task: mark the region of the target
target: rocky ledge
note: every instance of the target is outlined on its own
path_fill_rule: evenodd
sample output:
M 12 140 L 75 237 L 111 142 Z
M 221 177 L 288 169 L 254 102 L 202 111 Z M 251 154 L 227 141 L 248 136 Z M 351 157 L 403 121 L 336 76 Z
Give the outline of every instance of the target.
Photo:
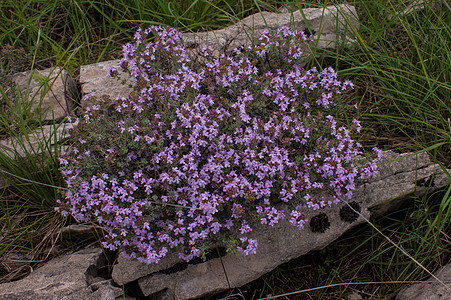
M 420 196 L 444 187 L 450 183 L 448 178 L 441 168 L 432 163 L 425 153 L 415 154 L 409 153 L 399 154 L 387 150 L 379 167 L 380 173 L 375 177 L 358 185 L 352 199 L 325 209 L 320 212 L 312 210 L 307 212 L 310 222 L 302 231 L 283 221 L 273 227 L 258 224 L 254 225 L 253 237 L 258 239 L 259 247 L 255 255 L 227 254 L 219 248 L 217 254 L 204 261 L 182 262 L 174 253 L 157 264 L 147 265 L 126 259 L 120 255 L 113 267 L 112 279 L 101 277 L 99 271 L 105 264 L 105 259 L 100 248 L 86 249 L 54 259 L 21 280 L 0 285 L 0 299 L 123 299 L 123 286 L 133 286 L 136 294 L 140 294 L 149 299 L 190 299 L 202 297 L 244 285 L 271 271 L 280 265 L 314 250 L 322 249 L 335 240 L 348 230 L 373 217 L 396 209 L 415 195 Z M 428 284 L 432 289 L 433 294 L 436 290 L 433 284 Z M 443 280 L 450 280 L 449 271 Z

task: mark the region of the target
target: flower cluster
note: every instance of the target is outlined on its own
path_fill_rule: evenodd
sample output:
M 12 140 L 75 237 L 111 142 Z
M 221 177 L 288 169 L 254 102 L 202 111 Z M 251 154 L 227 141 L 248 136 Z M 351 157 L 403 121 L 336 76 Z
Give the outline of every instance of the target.
M 245 254 L 256 253 L 257 241 L 249 236 L 254 220 L 272 226 L 287 217 L 292 225 L 301 229 L 307 221 L 303 213 L 308 208 L 319 209 L 337 202 L 339 197 L 351 197 L 357 178 L 367 178 L 376 173 L 377 150 L 368 158 L 355 159 L 362 154 L 360 145 L 352 139 L 352 132 L 361 128 L 356 119 L 350 129 L 340 125 L 334 116 L 339 95 L 352 87 L 352 83 L 339 81 L 332 68 L 305 70 L 301 68 L 302 48 L 309 39 L 303 34 L 283 28 L 273 33 L 265 32 L 258 45 L 235 51 L 233 56 L 212 57 L 207 48 L 203 53 L 206 63 L 201 69 L 193 70 L 181 41 L 181 34 L 173 29 L 154 26 L 136 33 L 135 43 L 125 45 L 121 68 L 129 73 L 136 86 L 130 97 L 119 97 L 113 101 L 105 101 L 93 95 L 87 96 L 94 105 L 85 108 L 78 116 L 71 119 L 74 126 L 71 150 L 60 158 L 61 168 L 69 189 L 58 210 L 81 221 L 95 220 L 108 231 L 103 247 L 114 250 L 122 246 L 127 256 L 148 263 L 157 262 L 170 251 L 179 251 L 180 257 L 188 261 L 203 254 L 209 243 L 222 242 Z M 325 190 L 331 195 L 329 199 L 319 196 Z M 265 57 L 272 57 L 271 68 L 267 66 Z M 112 68 L 109 75 L 115 76 L 120 72 Z

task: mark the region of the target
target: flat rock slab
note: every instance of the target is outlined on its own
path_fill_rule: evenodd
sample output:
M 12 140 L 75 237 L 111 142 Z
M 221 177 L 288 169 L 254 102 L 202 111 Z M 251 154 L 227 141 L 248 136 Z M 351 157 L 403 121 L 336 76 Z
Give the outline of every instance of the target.
M 56 258 L 34 271 L 27 277 L 21 280 L 10 283 L 0 284 L 0 300 L 42 300 L 47 299 L 70 300 L 80 299 L 85 300 L 111 300 L 119 297 L 122 298 L 123 292 L 121 288 L 114 287 L 110 281 L 96 276 L 96 270 L 102 258 L 102 249 L 97 248 L 83 250 Z
M 51 149 L 56 144 L 69 136 L 69 132 L 73 125 L 69 123 L 60 123 L 62 124 L 50 125 L 45 125 L 29 132 L 28 136 L 19 136 L 11 138 L 11 137 L 1 140 L 0 141 L 0 152 L 4 153 L 12 158 L 16 159 L 20 157 L 26 157 L 30 155 L 38 155 L 42 149 Z
M 39 116 L 38 112 L 41 112 L 42 120 L 49 121 L 54 120 L 59 121 L 65 118 L 74 107 L 75 99 L 78 93 L 77 86 L 75 80 L 70 76 L 68 72 L 60 68 L 51 68 L 43 70 L 34 70 L 15 74 L 11 80 L 17 84 L 24 99 L 31 104 L 30 108 L 35 116 Z
M 436 279 L 431 277 L 430 279 L 422 283 L 417 283 L 409 286 L 405 288 L 396 296 L 396 300 L 426 299 L 429 300 L 447 300 L 451 299 L 451 262 L 433 274 L 443 283 L 438 282 Z
M 304 17 L 299 10 L 292 13 L 277 13 L 263 12 L 252 15 L 240 21 L 233 25 L 220 30 L 197 33 L 182 33 L 182 40 L 192 59 L 196 59 L 198 51 L 205 46 L 211 46 L 217 55 L 225 52 L 229 52 L 235 48 L 249 45 L 257 40 L 265 29 L 275 29 L 285 26 L 298 30 L 306 31 L 310 30 L 313 35 L 315 47 L 321 49 L 334 49 L 339 45 L 350 45 L 354 30 L 358 30 L 359 26 L 356 10 L 353 6 L 345 5 L 339 5 L 320 8 L 303 9 Z M 109 67 L 114 67 L 120 70 L 119 66 L 120 60 L 112 60 L 80 67 L 80 81 L 82 92 L 84 96 L 94 94 L 99 97 L 104 95 L 116 100 L 118 96 L 127 97 L 132 90 L 132 84 L 127 74 L 122 73 L 120 81 L 107 76 Z M 307 54 L 311 52 L 311 48 L 307 48 L 303 51 Z M 83 96 L 81 105 L 86 101 Z
M 104 95 L 109 97 L 113 100 L 120 96 L 127 97 L 133 89 L 131 86 L 132 82 L 128 81 L 129 77 L 126 73 L 121 73 L 121 81 L 107 76 L 110 66 L 120 70 L 119 63 L 120 65 L 120 60 L 111 60 L 89 65 L 80 66 L 80 77 L 81 91 L 84 96 L 81 101 L 81 105 L 85 105 L 86 101 L 85 97 L 94 94 L 99 97 Z
M 383 156 L 379 169 L 380 173 L 372 179 L 357 186 L 352 199 L 347 201 L 362 214 L 353 216 L 353 211 L 344 203 L 316 211 L 305 211 L 310 221 L 303 230 L 299 230 L 284 220 L 272 227 L 258 223 L 253 224 L 254 232 L 249 236 L 258 240 L 257 254 L 252 255 L 230 254 L 195 264 L 182 262 L 174 253 L 157 264 L 147 265 L 121 257 L 113 268 L 112 279 L 120 285 L 137 280 L 140 288 L 145 296 L 151 296 L 157 299 L 192 299 L 224 291 L 231 287 L 239 287 L 256 279 L 280 265 L 314 250 L 322 249 L 335 240 L 348 230 L 364 222 L 371 217 L 397 208 L 399 204 L 414 195 L 423 195 L 448 185 L 450 181 L 439 166 L 435 166 L 425 153 L 416 154 L 397 154 L 388 150 Z M 226 279 L 224 268 L 228 274 Z
M 322 8 L 310 8 L 299 11 L 283 13 L 273 13 L 264 11 L 247 17 L 233 25 L 219 30 L 196 33 L 184 33 L 182 36 L 185 46 L 189 49 L 201 48 L 206 45 L 221 53 L 228 52 L 238 47 L 251 45 L 253 43 L 257 43 L 260 36 L 266 29 L 275 30 L 283 26 L 287 26 L 292 29 L 305 32 L 312 35 L 316 48 L 323 49 L 336 49 L 338 45 L 344 45 L 351 46 L 352 39 L 354 30 L 358 30 L 359 26 L 357 12 L 353 6 L 343 4 L 335 6 L 329 6 Z M 305 49 L 305 51 L 310 51 L 310 49 Z

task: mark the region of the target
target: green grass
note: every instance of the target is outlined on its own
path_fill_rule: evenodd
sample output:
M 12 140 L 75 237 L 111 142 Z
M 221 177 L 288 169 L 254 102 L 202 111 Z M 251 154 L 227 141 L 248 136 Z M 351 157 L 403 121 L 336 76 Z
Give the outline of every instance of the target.
M 41 68 L 51 65 L 61 58 L 61 53 L 66 52 L 73 53 L 71 65 L 80 65 L 93 63 L 119 57 L 122 44 L 132 39 L 134 33 L 139 26 L 164 25 L 175 27 L 182 31 L 198 31 L 221 28 L 233 20 L 237 20 L 256 11 L 254 5 L 261 2 L 254 0 L 233 0 L 229 1 L 215 0 L 193 0 L 189 1 L 167 0 L 124 1 L 62 0 L 53 1 L 41 0 L 16 1 L 11 0 L 0 1 L 0 45 L 12 44 L 16 49 L 24 48 L 31 52 L 37 46 L 39 53 L 36 61 Z
M 0 178 L 4 182 L 4 186 L 1 190 L 0 221 L 0 256 L 6 259 L 1 264 L 5 267 L 0 268 L 0 282 L 21 277 L 29 273 L 31 267 L 37 263 L 46 260 L 57 241 L 61 228 L 65 221 L 54 209 L 57 200 L 60 196 L 59 187 L 64 187 L 64 181 L 58 169 L 59 167 L 58 156 L 62 148 L 62 125 L 57 123 L 43 124 L 39 115 L 39 111 L 31 110 L 30 99 L 39 97 L 29 97 L 28 93 L 22 93 L 18 88 L 8 95 L 3 92 L 3 98 L 10 110 L 2 110 L 0 117 L 3 133 L 11 142 L 8 146 L 0 145 Z M 45 138 L 43 127 L 45 125 L 49 128 L 50 134 Z M 7 259 L 12 257 L 15 260 L 22 261 L 18 265 Z M 28 109 L 24 110 L 17 110 L 17 104 Z M 43 97 L 50 90 L 46 89 L 39 96 Z M 10 273 L 10 264 L 15 265 Z
M 400 152 L 413 151 L 427 151 L 431 158 L 443 169 L 451 167 L 451 10 L 445 1 L 427 1 L 424 6 L 409 15 L 399 14 L 406 6 L 402 0 L 363 0 L 347 2 L 356 6 L 360 21 L 360 29 L 354 32 L 356 42 L 353 49 L 341 47 L 333 52 L 318 50 L 315 65 L 321 67 L 332 65 L 342 77 L 352 79 L 356 87 L 354 93 L 346 101 L 359 104 L 358 116 L 365 128 L 360 142 L 369 148 L 375 146 Z M 130 41 L 137 27 L 157 24 L 173 26 L 183 31 L 201 31 L 221 28 L 248 15 L 265 10 L 277 11 L 283 5 L 300 8 L 339 4 L 345 1 L 309 1 L 205 0 L 91 1 L 5 0 L 0 2 L 0 50 L 10 46 L 13 54 L 0 57 L 0 77 L 2 97 L 0 119 L 0 134 L 15 136 L 26 134 L 42 123 L 27 107 L 27 98 L 18 91 L 5 85 L 8 75 L 17 71 L 62 66 L 77 76 L 79 66 L 120 57 L 122 44 Z M 323 250 L 285 265 L 246 287 L 249 297 L 257 298 L 331 284 L 383 281 L 387 284 L 341 285 L 298 294 L 296 299 L 327 298 L 333 299 L 342 298 L 357 290 L 367 297 L 387 297 L 396 292 L 402 284 L 392 282 L 419 280 L 425 277 L 427 273 L 370 226 L 357 229 L 337 243 Z M 32 266 L 48 257 L 64 222 L 52 209 L 60 193 L 58 186 L 64 186 L 58 171 L 57 154 L 62 145 L 56 143 L 57 124 L 53 124 L 55 135 L 39 144 L 39 150 L 27 150 L 22 161 L 18 164 L 13 158 L 18 150 L 23 151 L 29 141 L 18 140 L 17 149 L 0 155 L 0 168 L 8 172 L 3 174 L 10 186 L 2 191 L 0 222 L 1 233 L 0 255 L 15 253 L 24 256 L 31 252 L 28 263 L 8 273 L 6 269 L 0 270 L 0 280 L 10 280 L 27 274 Z M 450 260 L 451 186 L 434 194 L 415 199 L 411 205 L 399 212 L 374 220 L 375 226 L 431 271 Z M 308 272 L 301 264 L 311 264 Z
M 353 77 L 359 84 L 360 107 L 368 107 L 362 116 L 370 121 L 373 136 L 390 137 L 394 140 L 399 136 L 409 138 L 411 144 L 419 147 L 409 147 L 403 150 L 418 150 L 444 142 L 444 144 L 429 154 L 448 166 L 451 165 L 450 154 L 451 136 L 450 119 L 451 115 L 450 104 L 451 87 L 450 83 L 451 65 L 451 13 L 447 7 L 433 9 L 429 4 L 422 10 L 408 17 L 394 13 L 403 7 L 385 6 L 382 1 L 369 1 L 360 8 L 363 19 L 358 36 L 359 44 L 356 51 L 346 52 L 346 55 L 339 54 L 332 56 L 342 76 Z M 388 15 L 393 15 L 392 20 L 387 20 Z M 367 98 L 374 99 L 368 103 Z

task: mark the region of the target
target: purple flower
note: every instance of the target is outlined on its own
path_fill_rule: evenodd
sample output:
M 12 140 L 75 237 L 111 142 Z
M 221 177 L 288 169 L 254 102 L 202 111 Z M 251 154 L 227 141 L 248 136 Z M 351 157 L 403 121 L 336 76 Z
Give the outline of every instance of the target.
M 66 160 L 66 159 L 59 157 L 61 158 L 58 158 L 60 165 L 66 165 L 70 163 Z
M 73 148 L 58 159 L 68 188 L 65 199 L 58 202 L 58 211 L 82 221 L 97 221 L 106 231 L 104 247 L 115 250 L 122 246 L 127 256 L 148 263 L 156 263 L 177 247 L 181 252 L 179 256 L 188 261 L 203 254 L 203 245 L 217 238 L 218 234 L 234 243 L 238 251 L 246 255 L 256 253 L 258 242 L 245 236 L 252 231 L 251 219 L 273 226 L 286 217 L 291 225 L 302 229 L 306 222 L 303 211 L 309 209 L 320 209 L 338 202 L 339 197 L 351 197 L 359 178 L 368 178 L 376 173 L 381 151 L 375 148 L 370 158 L 362 158 L 357 168 L 356 156 L 363 156 L 362 146 L 353 140 L 353 134 L 361 130 L 361 123 L 354 119 L 350 129 L 334 118 L 341 100 L 341 93 L 352 88 L 352 83 L 339 81 L 333 68 L 304 70 L 300 68 L 304 43 L 311 41 L 301 32 L 294 32 L 286 27 L 262 34 L 259 45 L 236 51 L 234 57 L 226 55 L 216 58 L 209 54 L 211 49 L 204 49 L 205 66 L 193 70 L 181 42 L 181 34 L 174 29 L 152 26 L 135 32 L 135 42 L 123 46 L 124 57 L 120 63 L 121 70 L 128 73 L 139 86 L 128 96 L 115 98 L 112 110 L 100 101 L 84 109 L 82 118 L 76 121 L 71 136 Z M 289 215 L 278 206 L 280 201 L 289 208 Z M 117 70 L 111 67 L 109 73 L 116 76 Z M 327 191 L 331 197 L 317 196 Z M 89 100 L 96 101 L 96 95 L 89 95 Z

